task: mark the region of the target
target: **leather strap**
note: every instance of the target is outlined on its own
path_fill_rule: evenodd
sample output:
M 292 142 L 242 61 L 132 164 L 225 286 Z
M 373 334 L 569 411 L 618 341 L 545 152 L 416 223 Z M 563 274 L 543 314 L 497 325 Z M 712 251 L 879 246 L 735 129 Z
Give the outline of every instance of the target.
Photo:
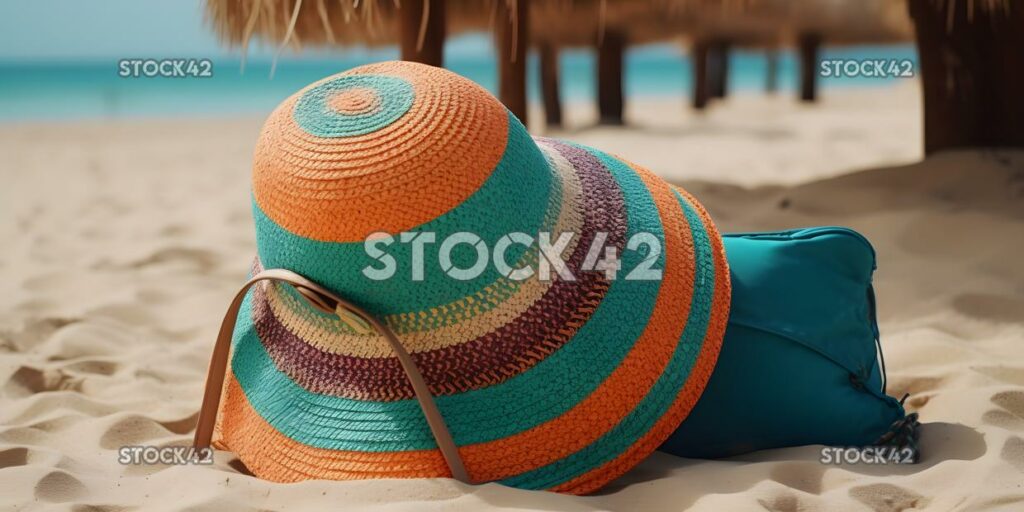
M 193 446 L 197 450 L 204 450 L 210 447 L 220 401 L 229 355 L 232 335 L 238 314 L 247 291 L 255 284 L 261 281 L 278 281 L 290 284 L 315 307 L 329 314 L 334 314 L 357 330 L 365 331 L 375 330 L 385 338 L 395 353 L 412 386 L 417 400 L 438 446 L 454 478 L 465 483 L 473 483 L 469 477 L 457 448 L 425 382 L 414 362 L 391 329 L 372 315 L 317 284 L 292 271 L 281 269 L 267 269 L 253 276 L 234 297 L 222 322 L 209 367 L 204 396 L 198 419 Z

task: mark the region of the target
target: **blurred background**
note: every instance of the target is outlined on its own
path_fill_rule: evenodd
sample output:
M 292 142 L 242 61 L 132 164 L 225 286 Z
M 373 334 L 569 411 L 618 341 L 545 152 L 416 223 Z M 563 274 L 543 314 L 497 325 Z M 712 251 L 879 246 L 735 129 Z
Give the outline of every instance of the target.
M 255 38 L 244 51 L 239 41 L 223 45 L 202 1 L 110 0 L 100 4 L 70 0 L 43 0 L 0 7 L 0 121 L 116 118 L 150 116 L 210 116 L 266 113 L 289 94 L 314 80 L 365 63 L 401 57 L 396 38 L 382 29 L 380 35 L 357 38 L 341 47 L 318 41 L 298 47 L 289 42 L 278 57 L 272 78 L 270 73 L 281 41 Z M 683 14 L 676 34 L 663 29 L 624 49 L 622 78 L 625 97 L 685 98 L 692 93 L 695 73 Z M 757 26 L 766 35 L 745 45 L 735 43 L 727 57 L 729 94 L 764 94 L 767 87 L 790 99 L 798 93 L 799 65 L 795 48 L 779 40 L 789 34 Z M 498 64 L 489 18 L 452 34 L 444 48 L 444 65 L 498 93 Z M 581 37 L 569 41 L 557 56 L 562 100 L 572 103 L 597 101 L 597 33 L 592 42 Z M 820 59 L 883 58 L 916 61 L 916 53 L 907 33 L 864 38 L 821 47 Z M 184 58 L 212 60 L 212 78 L 155 77 L 126 79 L 117 74 L 120 59 Z M 821 77 L 820 87 L 825 90 L 859 87 L 890 87 L 904 80 L 893 76 L 871 77 Z M 531 51 L 526 64 L 529 101 L 542 102 L 538 51 Z M 593 15 L 594 2 L 562 2 L 565 11 L 557 23 L 570 24 Z M 367 24 L 388 22 L 379 18 L 371 21 L 357 8 L 350 25 L 361 32 Z M 774 86 L 766 85 L 770 64 L 776 71 Z M 305 9 L 315 13 L 317 2 L 307 0 Z
M 324 510 L 338 508 L 404 510 L 835 510 L 1021 510 L 1024 461 L 1024 265 L 1024 13 L 1024 1 L 1004 0 L 35 0 L 0 3 L 0 490 L 0 509 L 53 508 L 80 510 Z M 116 461 L 118 446 L 187 444 L 194 426 L 210 351 L 225 306 L 245 279 L 255 253 L 250 180 L 255 142 L 271 109 L 308 83 L 365 63 L 398 58 L 443 66 L 486 86 L 534 133 L 559 137 L 617 154 L 685 187 L 708 209 L 721 232 L 770 231 L 810 226 L 846 225 L 865 235 L 877 252 L 875 282 L 890 396 L 910 395 L 905 405 L 922 420 L 921 464 L 900 467 L 822 466 L 818 446 L 783 449 L 722 461 L 697 461 L 656 454 L 599 496 L 577 497 L 519 491 L 494 484 L 470 488 L 439 480 L 273 483 L 249 477 L 229 458 L 210 466 L 123 466 Z M 211 77 L 122 75 L 124 60 L 210 62 Z M 882 75 L 860 73 L 860 63 L 882 62 Z M 836 76 L 832 63 L 853 68 Z

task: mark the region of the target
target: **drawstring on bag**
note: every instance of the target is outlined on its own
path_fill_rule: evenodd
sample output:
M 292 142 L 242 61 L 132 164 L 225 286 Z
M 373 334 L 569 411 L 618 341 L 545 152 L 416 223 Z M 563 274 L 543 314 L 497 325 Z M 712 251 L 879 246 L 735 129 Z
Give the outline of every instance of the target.
M 908 414 L 903 418 L 894 422 L 886 433 L 881 436 L 874 444 L 876 446 L 882 446 L 891 447 L 901 451 L 905 449 L 910 450 L 908 462 L 917 463 L 919 459 L 919 428 L 921 424 L 918 419 L 918 412 Z

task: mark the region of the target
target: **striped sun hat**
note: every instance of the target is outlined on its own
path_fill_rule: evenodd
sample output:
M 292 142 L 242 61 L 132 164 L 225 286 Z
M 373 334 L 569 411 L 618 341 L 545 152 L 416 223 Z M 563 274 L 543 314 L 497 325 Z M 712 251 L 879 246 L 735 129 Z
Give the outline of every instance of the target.
M 446 477 L 581 494 L 593 491 L 630 469 L 659 446 L 692 409 L 715 365 L 727 318 L 731 290 L 721 240 L 706 211 L 690 195 L 636 165 L 594 149 L 553 139 L 532 138 L 500 102 L 475 83 L 443 69 L 405 62 L 388 62 L 360 67 L 312 84 L 284 101 L 268 118 L 256 146 L 253 175 L 253 205 L 259 254 L 253 272 L 265 280 L 240 293 L 224 329 L 223 388 L 211 366 L 212 405 L 206 403 L 196 438 L 213 436 L 217 447 L 232 450 L 257 477 L 274 480 Z M 569 275 L 540 250 L 542 233 L 548 233 Z M 289 286 L 262 269 L 290 270 Z M 489 263 L 502 246 L 508 267 Z M 508 269 L 535 269 L 530 276 L 508 274 Z M 464 242 L 445 246 L 459 232 Z

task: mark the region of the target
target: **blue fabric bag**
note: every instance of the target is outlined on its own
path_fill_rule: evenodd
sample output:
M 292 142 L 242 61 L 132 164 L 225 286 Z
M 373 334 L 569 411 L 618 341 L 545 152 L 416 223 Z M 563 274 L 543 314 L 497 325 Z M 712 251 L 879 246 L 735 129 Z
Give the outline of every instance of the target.
M 916 415 L 907 418 L 900 401 L 886 395 L 884 362 L 879 349 L 872 274 L 876 267 L 874 249 L 862 235 L 850 229 L 838 227 L 817 227 L 779 232 L 727 234 L 723 237 L 733 285 L 731 312 L 718 363 L 704 393 L 688 417 L 660 449 L 679 456 L 703 458 L 725 457 L 761 449 L 813 444 L 859 446 L 883 443 L 907 447 L 916 431 Z

